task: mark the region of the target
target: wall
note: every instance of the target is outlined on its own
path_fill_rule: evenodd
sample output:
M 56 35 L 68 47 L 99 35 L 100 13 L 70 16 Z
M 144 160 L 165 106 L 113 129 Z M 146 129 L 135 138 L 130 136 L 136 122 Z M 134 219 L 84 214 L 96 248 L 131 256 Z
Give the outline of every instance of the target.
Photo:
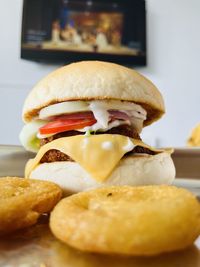
M 148 49 L 148 67 L 138 69 L 156 84 L 163 94 L 166 102 L 167 114 L 158 122 L 144 130 L 144 138 L 152 144 L 167 146 L 183 146 L 191 128 L 200 120 L 200 83 L 199 79 L 200 73 L 200 33 L 199 29 L 200 25 L 200 15 L 199 17 L 200 4 L 200 0 L 147 0 Z M 22 0 L 0 0 L 0 23 L 1 27 L 0 40 L 0 118 L 1 124 L 0 139 L 0 143 L 5 144 L 19 144 L 18 137 L 19 132 L 23 124 L 21 120 L 21 111 L 24 100 L 28 92 L 35 83 L 45 75 L 57 67 L 48 65 L 31 62 L 20 59 L 20 41 Z

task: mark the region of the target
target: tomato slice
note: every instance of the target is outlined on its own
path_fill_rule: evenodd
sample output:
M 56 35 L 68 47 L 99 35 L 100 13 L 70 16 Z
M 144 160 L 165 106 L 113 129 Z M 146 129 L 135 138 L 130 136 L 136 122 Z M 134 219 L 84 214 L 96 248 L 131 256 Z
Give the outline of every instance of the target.
M 74 130 L 84 128 L 84 127 L 93 125 L 97 121 L 93 118 L 77 119 L 72 119 L 64 118 L 64 116 L 62 116 L 62 117 L 46 124 L 39 129 L 40 134 L 54 134 L 66 131 Z
M 85 111 L 87 112 L 82 112 L 67 114 L 61 115 L 57 117 L 53 117 L 50 119 L 54 120 L 50 122 L 43 126 L 39 129 L 40 134 L 44 135 L 49 134 L 54 134 L 66 131 L 74 130 L 84 128 L 84 127 L 93 125 L 96 121 L 95 116 L 94 118 L 93 112 L 89 111 Z M 129 120 L 129 116 L 125 113 L 120 111 L 111 110 L 109 111 L 108 111 L 110 115 L 110 121 L 112 121 L 118 119 L 125 120 Z

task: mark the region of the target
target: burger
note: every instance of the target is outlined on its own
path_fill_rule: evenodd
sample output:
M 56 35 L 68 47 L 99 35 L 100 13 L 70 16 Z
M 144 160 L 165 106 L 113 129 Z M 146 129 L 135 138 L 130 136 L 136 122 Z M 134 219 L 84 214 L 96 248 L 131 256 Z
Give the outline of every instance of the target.
M 175 169 L 171 156 L 172 150 L 165 150 L 153 148 L 142 141 L 140 135 L 143 128 L 157 120 L 164 114 L 165 110 L 164 102 L 161 94 L 151 82 L 136 71 L 117 64 L 98 61 L 83 61 L 64 66 L 51 73 L 37 84 L 29 94 L 23 108 L 23 118 L 25 125 L 20 134 L 20 141 L 26 149 L 37 153 L 35 158 L 29 160 L 25 169 L 25 177 L 52 181 L 60 185 L 66 193 L 72 193 L 109 185 L 131 185 L 129 186 L 156 184 L 170 184 L 175 176 Z

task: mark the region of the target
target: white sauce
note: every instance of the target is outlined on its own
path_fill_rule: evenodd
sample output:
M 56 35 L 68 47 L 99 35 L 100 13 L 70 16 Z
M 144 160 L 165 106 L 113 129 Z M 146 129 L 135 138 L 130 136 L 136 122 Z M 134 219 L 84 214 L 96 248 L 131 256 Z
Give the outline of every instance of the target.
M 96 101 L 92 101 L 89 106 L 90 110 L 93 112 L 94 116 L 98 123 L 100 127 L 100 128 L 104 129 L 108 127 L 109 118 L 109 114 L 107 110 L 107 108 L 106 110 L 104 106 L 103 108 L 102 102 Z
M 87 137 L 86 136 L 83 140 L 82 149 L 85 149 L 87 146 L 89 142 L 89 138 Z
M 130 125 L 125 121 L 115 120 L 117 121 L 114 121 L 108 124 L 108 127 L 104 129 L 102 129 L 100 124 L 97 121 L 94 125 L 85 127 L 81 129 L 77 129 L 77 131 L 83 132 L 92 131 L 98 131 L 96 130 L 104 132 L 112 128 L 122 125 L 126 124 Z
M 143 127 L 143 122 L 146 118 L 147 112 L 140 106 L 136 104 L 118 101 L 91 101 L 89 105 L 89 109 L 93 112 L 94 116 L 97 121 L 94 125 L 80 129 L 77 130 L 82 132 L 89 131 L 95 131 L 99 130 L 102 131 L 106 131 L 114 127 L 125 124 L 129 124 L 129 122 L 125 121 L 117 120 L 110 123 L 109 122 L 109 115 L 108 110 L 118 108 L 120 107 L 119 111 L 126 113 L 130 118 L 131 122 L 139 133 L 140 133 Z
M 102 143 L 102 148 L 105 150 L 109 150 L 113 149 L 113 143 L 109 141 L 106 141 Z
M 129 139 L 131 138 L 128 138 L 128 142 L 124 147 L 123 145 L 123 150 L 127 152 L 132 151 L 135 146 L 131 140 Z

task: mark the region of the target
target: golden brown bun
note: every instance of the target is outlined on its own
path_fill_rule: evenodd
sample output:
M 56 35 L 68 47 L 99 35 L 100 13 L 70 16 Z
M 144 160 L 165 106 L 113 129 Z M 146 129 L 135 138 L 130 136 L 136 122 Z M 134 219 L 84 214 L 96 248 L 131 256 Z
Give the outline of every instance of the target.
M 15 230 L 27 227 L 36 223 L 39 217 L 42 213 L 46 213 L 52 210 L 52 209 L 61 198 L 62 192 L 60 188 L 55 184 L 51 182 L 35 180 L 27 179 L 16 177 L 2 177 L 0 180 L 0 235 L 12 232 Z
M 141 187 L 115 186 L 83 192 L 61 200 L 56 206 L 51 214 L 50 221 L 50 227 L 54 235 L 59 239 L 73 247 L 85 251 L 100 253 L 112 253 L 132 255 L 154 255 L 167 252 L 184 249 L 193 243 L 200 233 L 200 205 L 198 201 L 192 193 L 184 189 L 171 186 L 147 186 Z
M 146 78 L 134 70 L 115 64 L 106 62 L 94 61 L 82 61 L 65 66 L 51 73 L 37 84 L 29 94 L 25 102 L 23 110 L 23 118 L 25 122 L 29 122 L 33 117 L 37 115 L 39 110 L 51 104 L 73 100 L 95 100 L 112 99 L 129 101 L 141 104 L 147 111 L 147 119 L 143 125 L 148 125 L 162 116 L 165 111 L 164 103 L 162 96 L 156 87 Z
M 66 195 L 95 188 L 106 186 L 117 185 L 125 185 L 136 186 L 140 185 L 163 184 L 171 184 L 175 177 L 175 168 L 170 154 L 164 152 L 153 156 L 149 155 L 144 155 L 136 156 L 136 155 L 124 157 L 108 178 L 103 182 L 98 182 L 91 177 L 78 163 L 69 161 L 63 162 L 42 163 L 33 170 L 30 176 L 33 180 L 35 178 L 43 180 L 48 180 L 57 183 L 63 190 Z

